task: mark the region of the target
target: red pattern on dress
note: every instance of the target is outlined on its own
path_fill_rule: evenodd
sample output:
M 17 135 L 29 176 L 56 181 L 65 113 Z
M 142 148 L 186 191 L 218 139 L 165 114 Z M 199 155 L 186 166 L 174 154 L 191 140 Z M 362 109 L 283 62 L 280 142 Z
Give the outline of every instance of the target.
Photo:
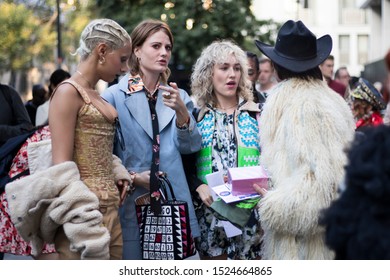
M 0 197 L 0 252 L 8 253 L 18 255 L 31 255 L 31 244 L 24 241 L 17 231 L 17 230 L 11 220 L 9 213 L 8 202 L 6 198 L 6 193 L 4 192 Z M 11 178 L 28 169 L 28 162 L 27 147 L 29 143 L 43 140 L 50 139 L 51 135 L 48 126 L 38 129 L 32 136 L 28 138 L 22 146 L 13 160 L 9 174 Z M 54 244 L 45 244 L 42 253 L 51 253 L 55 252 Z

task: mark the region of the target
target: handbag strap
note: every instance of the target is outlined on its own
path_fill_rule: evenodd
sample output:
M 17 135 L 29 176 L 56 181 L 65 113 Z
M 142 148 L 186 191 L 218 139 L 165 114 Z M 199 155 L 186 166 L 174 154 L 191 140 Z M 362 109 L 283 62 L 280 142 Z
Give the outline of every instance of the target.
M 160 187 L 159 180 L 159 152 L 160 148 L 159 135 L 159 131 L 158 118 L 155 106 L 156 106 L 157 95 L 155 96 L 149 93 L 147 89 L 144 87 L 147 94 L 148 101 L 150 110 L 152 123 L 153 133 L 153 139 L 152 150 L 153 152 L 152 157 L 152 161 L 150 175 L 150 199 L 151 209 L 155 215 L 159 215 L 161 212 L 161 201 L 160 197 L 161 195 L 159 191 Z
M 161 172 L 160 170 L 159 175 L 159 179 L 161 183 L 161 188 L 164 192 L 166 199 L 168 199 L 168 194 L 166 185 L 168 187 L 172 200 L 176 201 L 176 198 L 174 193 L 173 188 L 170 182 L 167 177 L 167 175 L 165 172 Z

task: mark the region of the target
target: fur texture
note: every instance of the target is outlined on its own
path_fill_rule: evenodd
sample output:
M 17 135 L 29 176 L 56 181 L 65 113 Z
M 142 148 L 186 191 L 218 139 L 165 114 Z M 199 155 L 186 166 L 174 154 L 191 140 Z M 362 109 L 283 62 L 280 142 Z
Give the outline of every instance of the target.
M 326 228 L 326 244 L 336 252 L 336 259 L 368 259 L 372 260 L 385 259 L 390 259 L 390 164 L 390 128 L 386 126 L 381 126 L 376 128 L 368 128 L 365 132 L 367 136 L 356 140 L 348 155 L 349 162 L 346 168 L 346 188 L 338 199 L 332 203 L 331 207 L 324 212 L 321 222 Z
M 77 166 L 74 162 L 64 162 L 6 185 L 6 191 L 11 219 L 21 236 L 27 241 L 32 241 L 33 255 L 37 255 L 42 250 L 43 242 L 52 243 L 58 228 L 62 225 L 65 233 L 71 244 L 71 250 L 80 252 L 82 259 L 109 259 L 109 246 L 110 236 L 107 229 L 101 225 L 102 221 L 102 215 L 99 211 L 99 200 L 80 179 L 80 175 Z
M 111 155 L 113 156 L 113 171 L 115 182 L 116 182 L 119 180 L 126 180 L 132 183 L 132 181 L 129 173 L 125 167 L 124 167 L 120 158 L 115 155 Z
M 261 224 L 264 230 L 263 251 L 263 259 L 333 259 L 333 253 L 324 245 L 324 229 L 317 224 L 320 211 L 330 205 L 331 201 L 336 198 L 337 188 L 343 177 L 346 158 L 344 150 L 352 140 L 355 126 L 351 111 L 345 101 L 322 81 L 310 80 L 291 79 L 282 82 L 272 91 L 266 102 L 260 120 L 261 125 L 260 138 L 262 150 L 261 163 L 268 171 L 272 179 L 273 187 L 259 203 L 259 211 Z

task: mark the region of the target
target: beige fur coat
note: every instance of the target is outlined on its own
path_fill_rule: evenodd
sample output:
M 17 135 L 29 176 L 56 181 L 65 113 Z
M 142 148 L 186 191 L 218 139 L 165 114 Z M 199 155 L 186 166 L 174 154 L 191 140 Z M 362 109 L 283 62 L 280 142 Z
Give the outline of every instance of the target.
M 20 179 L 6 185 L 6 192 L 11 218 L 21 236 L 27 241 L 32 241 L 33 255 L 37 255 L 42 251 L 43 242 L 52 243 L 58 227 L 62 225 L 65 233 L 71 244 L 71 250 L 80 252 L 82 259 L 108 259 L 110 236 L 108 230 L 101 225 L 103 216 L 99 210 L 99 201 L 97 197 L 80 179 L 80 175 L 77 166 L 74 162 L 64 162 Z M 113 170 L 115 174 L 115 179 L 125 179 L 130 180 L 130 176 L 118 158 L 114 156 L 113 163 Z
M 334 255 L 324 244 L 324 229 L 318 225 L 319 212 L 330 205 L 331 201 L 336 198 L 338 185 L 343 180 L 345 163 L 347 159 L 344 150 L 349 144 L 353 138 L 355 125 L 350 108 L 340 96 L 334 92 L 322 81 L 290 79 L 282 82 L 272 91 L 266 102 L 260 120 L 261 125 L 260 138 L 262 150 L 261 163 L 268 171 L 272 179 L 273 187 L 258 204 L 261 224 L 264 231 L 262 254 L 264 259 L 332 259 Z

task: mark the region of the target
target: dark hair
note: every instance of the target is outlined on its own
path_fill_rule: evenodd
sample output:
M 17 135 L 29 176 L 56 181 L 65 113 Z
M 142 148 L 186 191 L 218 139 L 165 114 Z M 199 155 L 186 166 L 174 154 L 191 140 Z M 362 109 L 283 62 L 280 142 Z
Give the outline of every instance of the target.
M 334 56 L 333 55 L 329 55 L 326 59 L 326 60 L 330 60 L 334 61 Z
M 346 66 L 343 66 L 339 67 L 336 71 L 334 76 L 336 77 L 334 78 L 339 78 L 340 72 L 340 70 L 347 70 L 347 67 Z
M 283 80 L 291 78 L 296 78 L 305 80 L 316 79 L 322 80 L 323 78 L 322 73 L 318 66 L 316 66 L 316 67 L 300 73 L 293 72 L 279 65 L 274 63 L 274 67 L 280 80 Z
M 57 86 L 63 81 L 71 77 L 70 73 L 62 69 L 56 69 L 51 75 L 49 79 L 50 84 L 49 85 L 49 95 L 50 97 L 52 93 Z
M 257 72 L 259 72 L 259 60 L 257 55 L 256 54 L 249 51 L 246 51 L 246 53 L 247 57 L 255 62 L 255 64 Z
M 46 99 L 47 95 L 47 91 L 45 87 L 41 84 L 34 84 L 32 88 L 32 102 L 36 105 L 34 106 L 38 106 L 44 103 Z

